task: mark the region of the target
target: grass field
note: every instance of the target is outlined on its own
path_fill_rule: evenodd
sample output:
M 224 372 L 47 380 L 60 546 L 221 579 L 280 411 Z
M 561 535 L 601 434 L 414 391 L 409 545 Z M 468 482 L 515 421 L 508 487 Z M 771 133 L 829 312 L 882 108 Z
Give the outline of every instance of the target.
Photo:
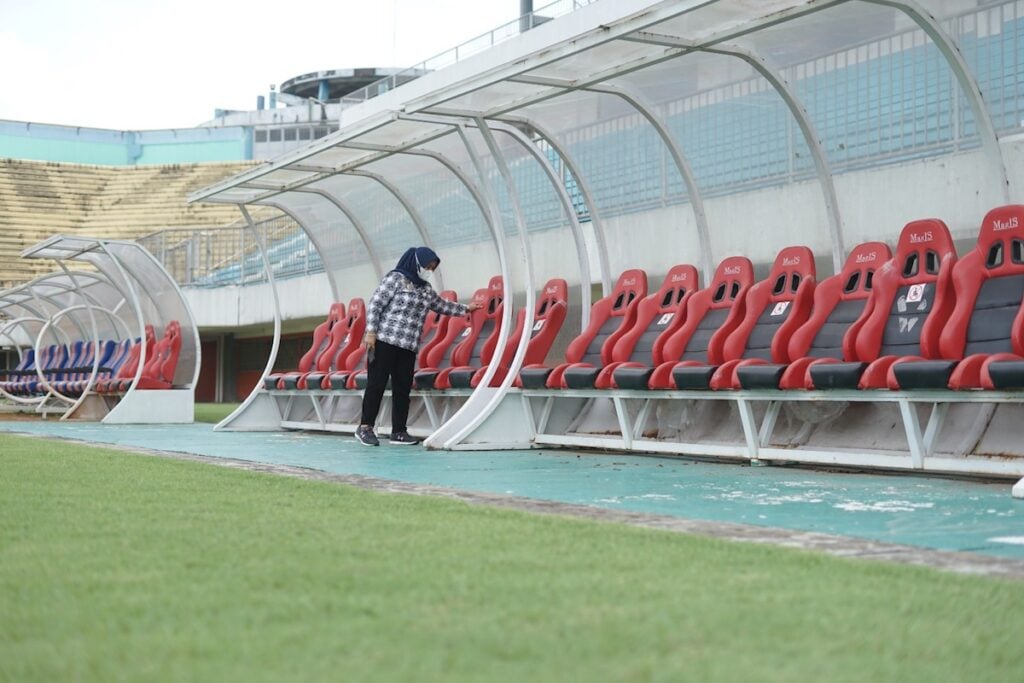
M 234 409 L 238 407 L 239 403 L 196 403 L 194 409 L 195 421 L 205 423 L 215 423 L 219 422 L 230 414 Z
M 608 524 L 472 506 L 449 500 L 374 493 L 342 486 L 0 434 L 0 679 L 7 681 L 308 681 L 414 680 L 549 681 L 1015 681 L 1024 677 L 1024 584 L 867 562 Z

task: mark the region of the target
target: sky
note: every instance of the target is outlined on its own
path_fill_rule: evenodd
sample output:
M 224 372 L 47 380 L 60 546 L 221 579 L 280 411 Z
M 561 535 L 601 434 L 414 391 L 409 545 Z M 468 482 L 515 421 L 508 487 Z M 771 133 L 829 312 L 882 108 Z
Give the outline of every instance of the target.
M 0 119 L 126 130 L 193 127 L 214 117 L 214 109 L 255 109 L 257 95 L 268 94 L 270 86 L 307 72 L 338 68 L 409 67 L 518 17 L 519 0 L 301 0 L 297 2 L 255 0 L 0 0 Z

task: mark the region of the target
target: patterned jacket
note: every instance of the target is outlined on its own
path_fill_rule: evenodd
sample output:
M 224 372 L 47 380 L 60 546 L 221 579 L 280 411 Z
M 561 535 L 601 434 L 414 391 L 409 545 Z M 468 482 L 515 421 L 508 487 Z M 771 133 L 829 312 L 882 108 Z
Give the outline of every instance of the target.
M 469 312 L 466 305 L 442 299 L 430 285 L 418 288 L 401 273 L 393 271 L 386 275 L 372 295 L 367 310 L 367 333 L 375 332 L 377 340 L 411 351 L 417 351 L 428 309 L 448 316 L 461 316 Z

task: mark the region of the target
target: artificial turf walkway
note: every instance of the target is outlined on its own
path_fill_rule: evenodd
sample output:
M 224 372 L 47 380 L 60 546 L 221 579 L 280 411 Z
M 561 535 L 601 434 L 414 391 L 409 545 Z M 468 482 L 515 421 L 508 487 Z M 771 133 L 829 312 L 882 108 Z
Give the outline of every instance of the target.
M 1024 631 L 1024 583 L 967 577 L 920 568 L 837 559 L 814 554 L 599 523 L 477 507 L 441 499 L 401 496 L 30 438 L 0 436 L 0 678 L 13 681 L 212 680 L 839 680 L 1019 681 L 1024 665 L 1018 634 Z

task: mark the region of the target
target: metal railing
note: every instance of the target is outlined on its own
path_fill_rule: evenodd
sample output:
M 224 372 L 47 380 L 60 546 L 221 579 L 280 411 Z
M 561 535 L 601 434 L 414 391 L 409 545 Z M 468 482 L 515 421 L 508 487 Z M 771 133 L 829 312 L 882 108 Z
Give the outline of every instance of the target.
M 233 225 L 224 227 L 178 228 L 159 231 L 138 239 L 139 243 L 157 258 L 180 285 L 206 287 L 253 284 L 267 281 L 265 268 L 252 233 L 246 225 Z M 256 222 L 256 229 L 266 247 L 275 278 L 285 278 L 306 275 L 323 271 L 323 265 L 319 255 L 303 230 L 289 217 L 277 217 Z
M 591 4 L 597 0 L 557 0 L 531 12 L 401 71 L 376 81 L 343 97 L 342 103 L 355 104 L 366 101 L 390 91 L 399 86 L 426 74 L 456 63 L 461 60 L 490 48 L 554 18 L 568 14 L 582 7 Z

